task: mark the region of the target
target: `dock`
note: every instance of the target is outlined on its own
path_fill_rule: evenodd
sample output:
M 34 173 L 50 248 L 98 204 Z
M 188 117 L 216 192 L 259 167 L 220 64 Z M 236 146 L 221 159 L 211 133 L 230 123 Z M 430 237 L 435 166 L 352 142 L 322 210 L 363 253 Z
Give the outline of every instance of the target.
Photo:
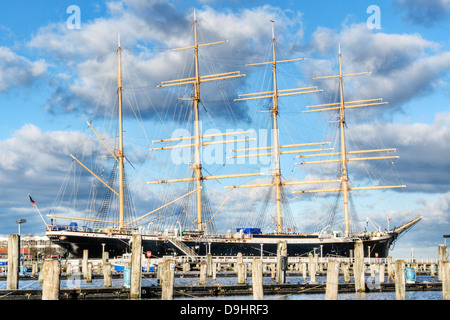
M 349 258 L 326 257 L 310 254 L 306 257 L 287 257 L 286 242 L 278 242 L 277 257 L 245 257 L 240 254 L 230 257 L 214 257 L 210 254 L 198 257 L 190 256 L 169 256 L 156 259 L 146 259 L 142 254 L 140 235 L 136 234 L 134 239 L 130 260 L 118 261 L 106 259 L 88 259 L 88 253 L 86 249 L 81 260 L 45 260 L 40 266 L 34 261 L 31 274 L 17 263 L 8 264 L 8 272 L 0 276 L 0 280 L 7 280 L 7 288 L 0 290 L 0 300 L 85 300 L 126 299 L 130 300 L 145 299 L 173 300 L 175 297 L 188 298 L 231 296 L 252 296 L 254 300 L 264 300 L 264 296 L 300 294 L 325 294 L 325 300 L 337 300 L 339 293 L 385 292 L 395 292 L 396 300 L 405 300 L 405 291 L 442 291 L 443 300 L 450 300 L 450 262 L 446 255 L 447 250 L 445 246 L 439 246 L 439 259 L 420 260 L 416 259 L 394 260 L 390 257 L 385 259 L 371 258 L 364 258 L 361 240 L 355 243 L 355 257 Z M 29 281 L 36 287 L 19 288 L 18 282 L 25 280 Z M 419 275 L 429 275 L 433 281 L 416 281 Z M 122 272 L 115 271 L 113 267 L 118 262 L 122 263 Z M 90 285 L 93 279 L 101 279 L 96 286 Z M 216 279 L 231 277 L 225 284 Z M 114 278 L 123 280 L 111 285 Z M 189 281 L 180 281 L 180 278 L 194 278 Z M 68 280 L 62 287 L 61 280 Z M 13 263 L 17 259 L 11 255 Z
M 178 265 L 178 270 L 174 272 L 175 278 L 190 278 L 199 279 L 192 285 L 177 285 L 173 287 L 173 298 L 191 298 L 196 299 L 204 297 L 252 296 L 253 289 L 251 281 L 252 272 L 247 271 L 246 277 L 250 279 L 244 284 L 200 284 L 200 268 L 193 264 L 193 270 L 183 271 L 182 265 Z M 59 288 L 59 300 L 107 300 L 130 299 L 130 287 L 91 287 Z M 306 276 L 307 282 L 289 283 L 271 283 L 263 285 L 263 292 L 264 296 L 277 295 L 306 294 L 326 294 L 326 283 L 310 283 L 311 277 Z M 42 300 L 42 289 L 1 289 L 0 294 L 0 300 Z M 377 279 L 371 277 L 371 265 L 367 264 L 365 275 L 368 279 L 365 284 L 365 292 L 395 292 L 395 282 L 381 282 Z M 405 283 L 405 291 L 442 291 L 442 282 L 435 282 L 427 282 Z M 151 286 L 142 286 L 140 290 L 141 299 L 161 299 L 162 293 L 162 285 L 153 285 Z M 215 273 L 216 278 L 237 278 L 237 273 L 224 265 Z M 355 282 L 344 282 L 337 285 L 337 293 L 355 293 Z M 287 267 L 291 270 L 286 270 L 286 277 L 289 281 L 294 277 L 304 277 L 303 272 L 295 270 L 297 265 L 293 263 Z M 60 275 L 60 280 L 77 279 L 84 282 L 82 271 L 70 274 L 63 271 Z M 39 281 L 39 274 L 21 274 L 18 281 Z M 430 268 L 423 264 L 421 269 L 417 271 L 417 276 L 428 276 L 432 274 Z M 142 271 L 142 278 L 151 279 L 158 279 L 158 271 L 150 272 Z M 327 268 L 322 267 L 315 273 L 315 277 L 327 277 Z M 114 279 L 123 279 L 124 275 L 122 272 L 112 272 L 110 276 Z M 104 275 L 98 272 L 92 272 L 91 279 L 103 279 Z M 269 279 L 274 273 L 265 271 L 262 276 Z M 0 281 L 6 281 L 7 274 L 0 274 Z M 339 274 L 341 277 L 345 276 L 343 269 Z M 348 272 L 353 278 L 353 271 Z
M 252 284 L 228 285 L 221 284 L 211 285 L 197 285 L 179 286 L 174 287 L 173 296 L 179 298 L 193 298 L 227 296 L 252 296 Z M 59 300 L 87 300 L 92 299 L 96 300 L 115 299 L 130 299 L 130 288 L 122 287 L 98 288 L 61 288 L 59 292 Z M 314 294 L 324 294 L 326 291 L 326 283 L 315 284 L 309 283 L 286 283 L 284 284 L 264 284 L 263 289 L 264 295 Z M 10 290 L 4 289 L 0 291 L 0 300 L 42 300 L 42 289 L 26 289 Z M 405 286 L 406 291 L 442 291 L 442 282 L 419 282 L 421 283 L 407 284 Z M 145 286 L 141 287 L 141 299 L 161 299 L 162 291 L 162 285 L 157 286 Z M 395 283 L 381 283 L 375 287 L 366 286 L 366 292 L 395 292 Z M 338 283 L 338 293 L 355 293 L 355 287 L 354 283 Z

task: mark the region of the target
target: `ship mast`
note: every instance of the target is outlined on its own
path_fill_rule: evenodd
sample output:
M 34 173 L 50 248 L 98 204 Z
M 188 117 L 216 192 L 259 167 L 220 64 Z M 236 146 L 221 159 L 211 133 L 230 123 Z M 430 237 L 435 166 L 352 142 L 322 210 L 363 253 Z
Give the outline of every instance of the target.
M 194 162 L 191 168 L 194 172 L 194 177 L 190 178 L 172 179 L 168 180 L 154 181 L 146 182 L 150 184 L 195 181 L 196 187 L 196 213 L 197 217 L 196 222 L 198 231 L 204 231 L 205 226 L 203 221 L 202 210 L 202 194 L 201 192 L 203 180 L 217 179 L 260 175 L 259 173 L 247 174 L 240 174 L 213 176 L 203 176 L 202 172 L 201 151 L 203 146 L 207 145 L 223 143 L 232 143 L 240 141 L 248 141 L 251 139 L 237 139 L 220 141 L 202 142 L 203 138 L 220 136 L 245 134 L 249 131 L 219 134 L 202 135 L 200 129 L 199 105 L 201 100 L 200 91 L 200 85 L 205 82 L 222 80 L 227 79 L 245 76 L 237 72 L 231 72 L 201 76 L 199 62 L 199 48 L 228 42 L 228 40 L 203 44 L 198 44 L 197 29 L 197 20 L 194 11 L 194 45 L 186 47 L 172 49 L 169 51 L 174 51 L 188 49 L 194 49 L 194 53 L 195 73 L 194 77 L 175 80 L 164 81 L 159 87 L 166 87 L 192 84 L 194 87 L 194 96 L 190 99 L 193 103 L 194 125 L 194 132 L 192 137 L 185 137 L 157 140 L 153 141 L 154 143 L 180 141 L 189 139 L 194 141 L 194 143 L 188 144 L 164 147 L 152 148 L 151 151 L 190 147 L 194 147 Z
M 203 227 L 202 216 L 202 200 L 201 193 L 202 173 L 201 158 L 200 151 L 201 153 L 200 138 L 200 127 L 199 114 L 200 92 L 200 75 L 199 71 L 198 50 L 197 27 L 197 21 L 195 16 L 194 19 L 194 48 L 195 70 L 194 95 L 193 101 L 194 107 L 194 120 L 195 150 L 195 156 L 193 168 L 195 172 L 195 181 L 197 189 L 196 195 L 197 201 L 197 229 L 201 231 Z
M 120 36 L 119 34 L 118 43 L 118 92 L 119 108 L 118 112 L 119 124 L 119 148 L 117 151 L 118 162 L 119 172 L 119 228 L 122 229 L 124 228 L 124 162 L 123 139 L 123 121 L 122 98 L 122 91 L 123 89 L 122 84 L 121 61 L 121 55 Z
M 71 157 L 92 175 L 115 194 L 119 197 L 119 222 L 94 219 L 77 218 L 77 220 L 108 223 L 117 224 L 119 230 L 125 229 L 124 210 L 124 160 L 125 158 L 123 144 L 123 117 L 122 94 L 123 88 L 122 83 L 121 60 L 121 55 L 120 34 L 118 37 L 118 78 L 118 106 L 119 104 L 118 113 L 119 135 L 119 146 L 115 153 L 110 149 L 106 143 L 100 136 L 88 121 L 88 125 L 107 149 L 118 164 L 119 172 L 119 191 L 114 190 L 109 184 L 104 181 L 72 154 Z M 73 219 L 73 217 L 68 217 L 49 215 L 50 216 L 67 219 Z
M 119 133 L 119 147 L 114 153 L 111 149 L 101 137 L 89 122 L 87 122 L 88 125 L 98 138 L 103 144 L 118 164 L 119 172 L 119 193 L 111 186 L 97 175 L 72 154 L 71 157 L 100 182 L 117 196 L 119 197 L 119 221 L 111 221 L 99 219 L 82 218 L 76 217 L 78 218 L 56 215 L 46 215 L 54 218 L 58 218 L 94 222 L 98 222 L 118 225 L 119 232 L 124 230 L 128 226 L 146 217 L 191 194 L 200 190 L 202 188 L 199 187 L 149 212 L 129 222 L 125 223 L 124 212 L 124 190 L 124 164 L 125 160 L 123 138 L 123 112 L 122 95 L 123 87 L 122 82 L 121 59 L 121 54 L 122 48 L 120 44 L 120 34 L 118 38 L 118 102 L 119 106 L 118 111 Z M 197 105 L 197 111 L 198 109 L 198 103 Z
M 344 101 L 344 92 L 343 77 L 370 74 L 370 72 L 355 73 L 349 74 L 342 74 L 341 50 L 339 45 L 338 59 L 339 65 L 339 74 L 330 76 L 316 77 L 313 79 L 322 79 L 339 78 L 340 101 L 335 103 L 321 104 L 320 105 L 308 106 L 308 108 L 325 107 L 320 109 L 310 110 L 303 112 L 313 112 L 335 110 L 339 111 L 340 144 L 341 148 L 340 152 L 334 153 L 328 153 L 298 156 L 302 158 L 309 157 L 332 156 L 340 156 L 340 159 L 322 160 L 296 163 L 297 165 L 325 163 L 340 162 L 342 169 L 340 180 L 342 187 L 336 188 L 309 190 L 295 191 L 295 193 L 337 192 L 336 191 L 343 192 L 344 210 L 344 223 L 346 236 L 350 235 L 350 228 L 349 207 L 348 200 L 350 191 L 378 189 L 399 188 L 404 188 L 404 185 L 384 186 L 360 187 L 349 187 L 349 183 L 347 163 L 351 161 L 360 161 L 398 158 L 398 156 L 388 156 L 370 157 L 350 158 L 348 155 L 379 152 L 392 152 L 396 149 L 381 149 L 353 151 L 347 151 L 345 132 L 346 123 L 345 116 L 345 109 L 388 104 L 380 99 L 371 99 L 352 101 Z
M 275 43 L 275 35 L 273 23 L 272 24 L 272 42 L 273 64 L 273 88 L 274 86 L 273 106 L 271 111 L 272 115 L 273 123 L 273 139 L 274 161 L 274 166 L 275 166 L 273 174 L 275 180 L 276 196 L 277 227 L 277 233 L 282 233 L 281 201 L 281 179 L 280 164 L 279 147 L 278 120 L 278 96 L 277 77 L 276 68 L 277 64 L 276 60 Z
M 347 162 L 347 158 L 345 138 L 345 108 L 344 104 L 343 81 L 341 57 L 340 45 L 339 50 L 338 56 L 339 60 L 339 76 L 340 98 L 340 110 L 339 108 L 340 118 L 339 122 L 340 126 L 341 145 L 342 169 L 342 180 L 344 201 L 345 231 L 347 235 L 350 229 L 349 224 L 349 219 L 348 196 L 348 181 Z
M 278 61 L 276 59 L 276 43 L 274 27 L 274 21 L 271 20 L 272 24 L 272 53 L 273 59 L 269 62 L 251 64 L 247 64 L 247 66 L 251 66 L 268 64 L 272 64 L 273 84 L 273 91 L 267 92 L 244 94 L 239 96 L 253 96 L 251 97 L 235 99 L 235 101 L 239 101 L 266 98 L 272 98 L 272 107 L 270 111 L 273 123 L 273 138 L 272 136 L 273 145 L 271 146 L 272 152 L 264 154 L 234 156 L 233 158 L 264 155 L 273 155 L 274 167 L 272 174 L 275 182 L 271 184 L 263 184 L 236 186 L 226 187 L 229 188 L 257 187 L 264 187 L 269 185 L 275 187 L 276 195 L 276 230 L 277 234 L 283 233 L 283 227 L 281 201 L 282 186 L 288 184 L 297 184 L 294 182 L 288 183 L 284 183 L 281 181 L 280 158 L 280 154 L 297 153 L 300 151 L 298 150 L 280 152 L 280 148 L 296 147 L 314 145 L 312 144 L 298 144 L 281 146 L 279 143 L 278 116 L 278 98 L 281 96 L 319 92 L 316 87 L 309 87 L 292 89 L 280 90 L 278 89 L 277 78 L 277 65 L 278 63 L 304 60 L 305 58 Z M 235 151 L 247 151 L 251 149 L 243 149 Z M 326 143 L 316 143 L 321 145 Z M 255 148 L 259 150 L 264 148 Z

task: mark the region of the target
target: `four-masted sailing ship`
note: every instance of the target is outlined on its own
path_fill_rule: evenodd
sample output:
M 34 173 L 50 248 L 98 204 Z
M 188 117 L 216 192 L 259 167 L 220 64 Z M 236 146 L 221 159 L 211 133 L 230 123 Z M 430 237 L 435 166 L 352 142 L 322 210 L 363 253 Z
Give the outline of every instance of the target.
M 339 74 L 315 79 L 338 78 L 339 82 L 340 98 L 338 102 L 311 106 L 306 112 L 339 111 L 340 151 L 324 153 L 325 148 L 305 149 L 324 145 L 328 142 L 316 142 L 285 145 L 280 144 L 278 125 L 279 110 L 278 101 L 280 97 L 313 93 L 323 91 L 314 86 L 290 89 L 279 89 L 277 83 L 277 64 L 305 59 L 277 60 L 275 34 L 272 26 L 272 60 L 248 65 L 272 65 L 272 90 L 240 95 L 236 101 L 263 99 L 271 100 L 270 114 L 273 134 L 270 146 L 235 150 L 235 158 L 271 156 L 274 166 L 270 183 L 240 185 L 227 187 L 228 189 L 269 187 L 275 189 L 276 214 L 274 232 L 264 234 L 261 228 L 241 226 L 235 232 L 219 235 L 204 231 L 214 223 L 214 216 L 205 217 L 204 208 L 205 196 L 203 183 L 210 180 L 258 176 L 262 173 L 245 173 L 215 176 L 203 174 L 201 155 L 203 146 L 218 143 L 232 143 L 248 139 L 227 139 L 220 141 L 204 142 L 205 137 L 246 135 L 245 131 L 232 133 L 203 135 L 200 127 L 199 108 L 201 103 L 200 90 L 201 83 L 243 77 L 239 72 L 230 72 L 207 75 L 200 75 L 199 48 L 223 43 L 227 41 L 199 44 L 197 37 L 197 21 L 194 16 L 194 45 L 173 50 L 194 49 L 194 76 L 186 78 L 161 82 L 160 87 L 193 86 L 193 94 L 191 99 L 193 114 L 193 131 L 191 136 L 158 140 L 154 143 L 182 142 L 187 139 L 190 143 L 155 148 L 151 151 L 179 148 L 191 148 L 193 152 L 192 177 L 185 178 L 151 181 L 147 184 L 169 184 L 188 181 L 192 186 L 189 192 L 138 218 L 127 217 L 129 197 L 124 167 L 125 157 L 123 142 L 121 50 L 120 41 L 118 47 L 118 92 L 119 144 L 114 153 L 90 124 L 89 126 L 106 147 L 111 156 L 115 160 L 114 171 L 118 170 L 118 190 L 114 187 L 115 179 L 106 182 L 92 171 L 76 157 L 72 156 L 77 163 L 92 174 L 106 189 L 104 204 L 96 217 L 90 218 L 64 216 L 51 214 L 52 219 L 73 219 L 69 226 L 53 223 L 47 227 L 46 234 L 52 242 L 66 249 L 70 257 L 80 257 L 85 249 L 89 250 L 89 257 L 99 257 L 106 250 L 112 258 L 131 251 L 132 232 L 142 232 L 143 250 L 153 257 L 172 255 L 200 256 L 209 253 L 215 256 L 229 256 L 241 253 L 245 256 L 276 255 L 278 242 L 286 240 L 288 256 L 305 256 L 318 250 L 324 256 L 351 256 L 356 241 L 363 241 L 366 256 L 387 257 L 392 242 L 418 222 L 420 217 L 392 230 L 378 230 L 374 232 L 355 232 L 350 228 L 349 205 L 349 192 L 356 190 L 401 188 L 405 186 L 352 187 L 349 183 L 348 162 L 396 158 L 388 155 L 356 158 L 352 155 L 394 151 L 394 149 L 347 151 L 345 132 L 346 124 L 345 113 L 347 109 L 386 104 L 379 99 L 344 101 L 343 77 L 365 73 L 342 74 L 341 53 L 339 48 Z M 283 216 L 284 186 L 300 186 L 308 184 L 338 184 L 338 187 L 298 190 L 294 193 L 315 193 L 338 192 L 343 193 L 344 221 L 343 232 L 330 232 L 300 233 L 285 224 Z M 174 233 L 147 233 L 139 227 L 139 221 L 151 214 L 192 194 L 195 199 L 195 228 L 180 230 Z M 308 181 L 286 181 L 282 179 L 280 157 L 285 154 L 299 154 L 302 159 L 309 157 L 338 157 L 334 159 L 298 162 L 302 165 L 336 162 L 340 165 L 339 179 Z M 106 220 L 104 208 L 112 197 L 118 198 L 119 221 Z M 80 227 L 75 221 L 84 223 Z

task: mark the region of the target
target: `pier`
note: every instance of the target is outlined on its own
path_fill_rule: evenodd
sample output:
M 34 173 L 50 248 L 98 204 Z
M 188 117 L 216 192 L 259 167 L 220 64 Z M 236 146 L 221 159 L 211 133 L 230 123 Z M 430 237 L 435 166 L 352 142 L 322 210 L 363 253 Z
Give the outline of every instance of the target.
M 173 298 L 193 298 L 227 296 L 234 296 L 238 295 L 247 296 L 252 296 L 252 284 L 230 285 L 216 284 L 218 285 L 200 285 L 178 286 L 174 287 L 173 294 Z M 127 300 L 131 298 L 130 293 L 130 288 L 120 287 L 100 288 L 61 288 L 59 292 L 59 300 L 70 300 L 123 299 Z M 303 283 L 301 284 L 265 284 L 263 287 L 263 295 L 310 294 L 324 294 L 326 291 L 326 283 L 319 284 Z M 0 300 L 42 300 L 42 289 L 31 289 L 9 290 L 5 289 L 0 291 Z M 406 291 L 442 291 L 442 284 L 439 282 L 429 282 L 425 283 L 406 284 Z M 161 299 L 162 295 L 162 286 L 155 286 L 147 287 L 143 286 L 141 289 L 141 299 Z M 384 283 L 376 288 L 366 288 L 366 292 L 395 292 L 395 283 Z M 354 283 L 340 283 L 338 286 L 338 293 L 351 293 L 355 292 L 355 288 Z
M 158 259 L 142 259 L 141 272 L 133 271 L 136 284 L 125 285 L 125 272 L 110 271 L 114 258 L 104 264 L 102 259 L 84 260 L 47 260 L 39 266 L 29 266 L 33 272 L 20 272 L 16 281 L 31 281 L 43 283 L 42 289 L 10 287 L 0 290 L 0 300 L 39 300 L 48 299 L 57 300 L 156 299 L 171 300 L 175 298 L 187 298 L 197 299 L 203 297 L 249 296 L 256 300 L 262 300 L 273 295 L 310 294 L 325 294 L 326 300 L 339 300 L 339 294 L 359 292 L 396 292 L 396 300 L 405 300 L 405 291 L 442 291 L 444 300 L 449 300 L 450 262 L 443 256 L 439 259 L 422 259 L 394 260 L 390 257 L 386 258 L 362 258 L 363 281 L 362 288 L 355 283 L 358 270 L 356 258 L 321 258 L 316 255 L 310 255 L 306 258 L 288 257 L 284 261 L 279 257 L 247 257 L 239 255 L 231 257 L 196 256 L 186 257 L 177 257 L 169 256 Z M 404 275 L 406 268 L 413 268 L 415 276 L 429 276 L 436 281 L 406 281 Z M 43 277 L 50 277 L 44 271 L 44 264 L 51 262 L 57 266 L 59 274 L 55 279 L 55 275 L 49 280 Z M 106 285 L 107 278 L 124 280 L 121 286 Z M 97 287 L 83 287 L 83 283 L 91 282 L 96 279 L 104 284 Z M 60 287 L 59 282 L 70 280 L 74 284 L 70 287 Z M 45 298 L 45 283 L 49 285 L 53 293 Z M 175 284 L 182 279 L 190 279 L 192 284 L 186 285 Z M 3 268 L 0 281 L 8 280 L 8 274 Z M 219 278 L 228 278 L 233 279 L 227 284 L 220 283 Z M 153 282 L 150 286 L 142 282 L 151 278 Z M 439 247 L 440 252 L 445 253 L 446 247 Z M 259 284 L 253 283 L 253 278 L 260 279 Z M 259 270 L 260 276 L 253 276 Z M 283 271 L 283 276 L 276 275 Z M 396 273 L 403 276 L 395 277 Z M 291 282 L 296 277 L 297 281 Z M 321 277 L 322 281 L 316 281 Z M 57 281 L 52 285 L 48 284 Z

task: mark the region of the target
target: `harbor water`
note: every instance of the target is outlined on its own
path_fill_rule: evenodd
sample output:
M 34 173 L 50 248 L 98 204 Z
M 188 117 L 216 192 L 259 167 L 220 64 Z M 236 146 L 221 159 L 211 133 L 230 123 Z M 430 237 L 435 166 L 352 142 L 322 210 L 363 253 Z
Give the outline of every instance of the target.
M 373 278 L 366 275 L 366 283 L 367 287 L 376 290 L 364 293 L 338 293 L 338 300 L 395 300 L 395 292 L 376 292 L 378 277 Z M 103 287 L 103 278 L 93 278 L 91 284 L 85 281 L 80 273 L 74 273 L 70 278 L 60 280 L 60 288 L 96 288 Z M 304 292 L 299 294 L 285 294 L 265 295 L 263 300 L 325 300 L 325 294 Z M 174 300 L 249 300 L 253 299 L 252 294 L 248 295 L 203 296 L 192 296 L 174 297 Z M 443 296 L 441 291 L 406 291 L 406 300 L 443 300 Z M 206 285 L 237 285 L 237 277 L 231 276 L 225 277 L 218 277 L 214 280 L 207 277 Z M 175 277 L 174 291 L 179 286 L 199 286 L 199 278 L 195 277 Z M 43 289 L 37 280 L 19 280 L 19 289 Z M 309 279 L 304 279 L 300 276 L 288 276 L 285 283 L 296 284 L 302 284 L 307 283 Z M 142 281 L 142 287 L 147 287 L 158 286 L 158 279 L 143 276 Z M 429 275 L 417 275 L 416 283 L 425 282 L 438 282 L 437 277 L 432 277 Z M 125 283 L 123 277 L 112 278 L 112 287 L 123 287 Z M 326 276 L 316 276 L 316 281 L 318 286 L 325 287 L 326 281 Z M 263 284 L 275 284 L 275 281 L 269 277 L 264 277 Z M 0 289 L 6 289 L 7 284 L 6 281 L 0 281 Z M 340 283 L 344 282 L 343 275 L 338 278 Z M 251 277 L 247 277 L 246 283 L 251 284 Z M 3 298 L 0 294 L 0 300 Z M 159 298 L 153 299 L 158 300 Z

